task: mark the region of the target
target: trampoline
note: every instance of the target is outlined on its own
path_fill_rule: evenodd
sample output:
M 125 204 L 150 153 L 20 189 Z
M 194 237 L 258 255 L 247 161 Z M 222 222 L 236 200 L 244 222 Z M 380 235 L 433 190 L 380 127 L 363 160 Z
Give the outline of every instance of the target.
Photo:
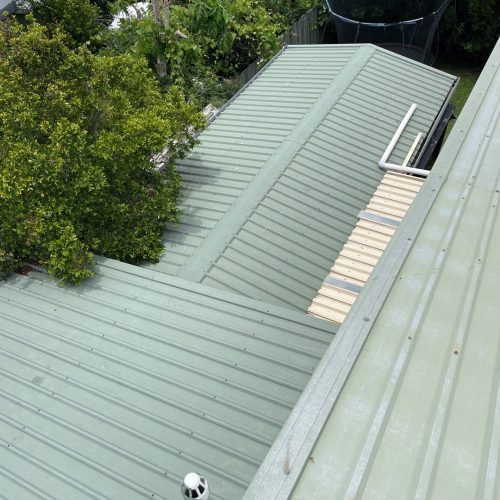
M 371 43 L 426 64 L 432 65 L 435 61 L 437 54 L 439 35 L 438 24 L 451 0 L 325 0 L 329 12 L 335 23 L 338 43 Z

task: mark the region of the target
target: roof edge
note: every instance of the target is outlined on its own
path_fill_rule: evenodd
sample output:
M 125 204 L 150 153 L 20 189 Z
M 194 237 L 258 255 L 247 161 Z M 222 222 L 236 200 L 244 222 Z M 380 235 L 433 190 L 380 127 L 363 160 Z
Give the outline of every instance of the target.
M 362 47 L 364 46 L 373 48 L 376 51 L 411 64 L 429 72 L 445 77 L 452 77 L 457 78 L 457 77 L 437 68 L 425 64 L 397 53 L 371 43 L 353 43 L 351 44 L 346 43 L 342 44 L 303 44 L 287 45 L 286 49 L 309 48 L 316 50 L 319 48 L 342 47 Z

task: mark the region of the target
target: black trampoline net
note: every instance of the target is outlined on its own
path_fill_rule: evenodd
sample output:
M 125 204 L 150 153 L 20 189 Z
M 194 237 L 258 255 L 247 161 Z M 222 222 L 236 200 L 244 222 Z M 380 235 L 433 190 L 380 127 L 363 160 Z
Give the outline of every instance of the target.
M 424 63 L 433 64 L 436 59 L 438 26 L 440 20 L 451 0 L 383 0 L 379 1 L 361 0 L 326 0 L 327 7 L 334 19 L 337 33 L 338 43 L 372 43 Z

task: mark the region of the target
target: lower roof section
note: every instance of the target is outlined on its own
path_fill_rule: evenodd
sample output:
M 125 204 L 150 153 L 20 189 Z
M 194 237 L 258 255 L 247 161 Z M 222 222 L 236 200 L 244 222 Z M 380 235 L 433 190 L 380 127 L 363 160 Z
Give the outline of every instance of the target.
M 0 285 L 0 496 L 7 499 L 67 498 L 178 498 L 182 476 L 195 470 L 208 478 L 213 499 L 240 499 L 334 335 L 335 326 L 299 314 L 111 260 L 101 259 L 94 278 L 80 287 L 59 287 L 41 273 L 13 277 Z
M 296 500 L 323 498 L 327 487 L 329 498 L 490 500 L 499 499 L 500 490 L 500 311 L 498 295 L 500 260 L 500 47 L 499 41 L 414 205 L 394 238 L 375 275 L 380 283 L 398 263 L 398 255 L 405 255 L 405 262 L 397 272 L 387 295 L 382 293 L 383 304 L 378 312 L 376 291 L 381 289 L 375 279 L 353 308 L 350 320 L 339 331 L 338 337 L 356 336 L 366 320 L 370 324 L 368 338 L 338 399 L 292 497 Z

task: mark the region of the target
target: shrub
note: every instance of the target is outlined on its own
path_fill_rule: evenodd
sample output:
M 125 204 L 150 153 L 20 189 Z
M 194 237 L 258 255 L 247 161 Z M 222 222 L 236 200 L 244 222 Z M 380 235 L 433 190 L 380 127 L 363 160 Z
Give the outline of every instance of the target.
M 178 219 L 176 201 L 179 189 L 179 179 L 174 169 L 174 161 L 188 151 L 194 143 L 189 127 L 202 128 L 202 118 L 175 87 L 162 94 L 145 60 L 131 55 L 95 56 L 84 46 L 75 51 L 68 48 L 65 35 L 57 30 L 51 36 L 45 27 L 32 23 L 26 30 L 15 24 L 3 23 L 0 34 L 0 169 L 0 251 L 9 258 L 34 261 L 46 266 L 48 272 L 66 282 L 79 282 L 91 275 L 92 252 L 129 262 L 145 260 L 157 261 L 163 250 L 162 237 L 167 223 Z M 165 169 L 160 171 L 149 160 L 151 154 L 166 147 L 169 155 Z
M 33 16 L 38 22 L 53 31 L 57 28 L 66 32 L 72 38 L 66 42 L 71 43 L 75 46 L 87 42 L 98 33 L 100 27 L 98 21 L 101 12 L 99 7 L 89 0 L 22 0 L 20 5 L 27 10 L 31 11 Z
M 441 44 L 446 54 L 455 57 L 466 57 L 473 60 L 477 63 L 483 63 L 487 58 L 497 40 L 500 30 L 500 18 L 496 0 L 458 0 L 455 5 L 451 5 L 446 12 L 441 24 Z

